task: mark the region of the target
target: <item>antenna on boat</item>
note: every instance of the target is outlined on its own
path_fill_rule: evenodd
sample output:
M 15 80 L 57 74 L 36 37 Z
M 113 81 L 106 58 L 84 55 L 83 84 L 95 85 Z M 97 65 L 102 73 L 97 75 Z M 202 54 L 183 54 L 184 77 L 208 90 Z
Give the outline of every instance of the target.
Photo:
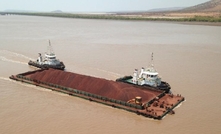
M 152 51 L 151 58 L 151 67 L 154 67 L 153 60 L 153 53 Z
M 49 54 L 54 54 L 51 44 L 50 40 L 49 40 L 48 53 Z

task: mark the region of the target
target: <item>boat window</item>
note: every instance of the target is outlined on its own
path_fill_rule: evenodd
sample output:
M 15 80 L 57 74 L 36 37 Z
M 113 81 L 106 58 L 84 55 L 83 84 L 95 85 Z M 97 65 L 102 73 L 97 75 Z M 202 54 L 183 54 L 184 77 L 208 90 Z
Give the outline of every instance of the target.
M 145 78 L 145 74 L 142 74 L 142 78 Z

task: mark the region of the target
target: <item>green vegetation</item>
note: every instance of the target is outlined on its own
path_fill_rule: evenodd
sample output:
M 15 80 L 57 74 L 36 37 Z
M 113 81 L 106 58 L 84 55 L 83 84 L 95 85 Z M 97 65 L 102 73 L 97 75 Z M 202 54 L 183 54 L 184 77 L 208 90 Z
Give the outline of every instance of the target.
M 221 22 L 221 15 L 220 17 L 202 16 L 196 16 L 192 18 L 148 18 L 137 16 L 138 17 L 133 17 L 117 15 L 102 15 L 84 14 L 80 14 L 62 13 L 9 13 L 12 14 L 24 15 L 39 16 L 44 16 L 55 17 L 72 18 L 92 19 L 100 19 L 117 20 L 134 20 L 151 21 L 169 21 L 186 22 Z
M 190 21 L 204 22 L 221 22 L 221 16 L 217 17 L 205 16 L 195 16 L 195 17 L 190 19 Z M 192 19 L 192 20 L 191 21 L 191 19 Z

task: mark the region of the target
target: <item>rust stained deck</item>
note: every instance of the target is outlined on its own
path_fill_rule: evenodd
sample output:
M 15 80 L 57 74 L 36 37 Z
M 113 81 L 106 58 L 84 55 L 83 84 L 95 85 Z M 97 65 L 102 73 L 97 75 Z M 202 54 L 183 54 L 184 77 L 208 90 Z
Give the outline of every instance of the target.
M 151 100 L 162 93 L 162 91 L 146 90 L 142 90 L 139 88 L 129 84 L 104 79 L 75 73 L 58 70 L 53 69 L 50 69 L 46 70 L 41 70 L 32 72 L 29 74 L 24 74 L 22 75 L 32 79 L 44 82 L 55 84 L 62 86 L 80 90 L 94 94 L 95 94 L 109 98 L 110 98 L 127 102 L 129 100 L 133 99 L 137 96 L 143 97 L 142 98 L 143 102 L 147 102 Z

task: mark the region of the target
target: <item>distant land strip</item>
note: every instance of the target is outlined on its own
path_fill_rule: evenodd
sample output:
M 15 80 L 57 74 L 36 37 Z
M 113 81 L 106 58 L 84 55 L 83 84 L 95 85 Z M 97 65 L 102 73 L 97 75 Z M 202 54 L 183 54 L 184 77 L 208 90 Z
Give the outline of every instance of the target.
M 41 13 L 27 12 L 29 13 L 21 12 L 23 13 L 17 12 L 0 12 L 0 14 L 5 15 L 21 15 L 38 16 L 43 16 L 54 17 L 71 18 L 91 19 L 98 19 L 115 20 L 132 20 L 149 21 L 164 21 L 181 22 L 219 22 L 220 24 L 221 20 L 221 16 L 216 17 L 212 16 L 199 16 L 178 18 L 168 17 L 169 18 L 163 17 L 152 17 L 137 15 L 131 15 L 133 16 L 127 15 L 109 14 L 83 14 L 65 13 Z

